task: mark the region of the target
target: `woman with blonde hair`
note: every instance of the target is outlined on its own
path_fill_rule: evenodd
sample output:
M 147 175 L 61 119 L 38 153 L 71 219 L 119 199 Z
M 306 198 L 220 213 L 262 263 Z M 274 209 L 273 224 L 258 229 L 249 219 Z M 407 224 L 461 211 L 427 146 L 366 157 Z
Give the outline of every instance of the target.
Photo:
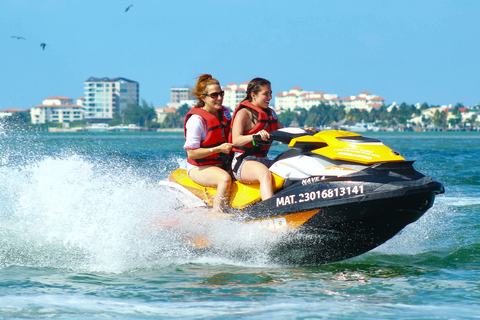
M 193 89 L 193 93 L 198 100 L 198 104 L 187 113 L 184 123 L 184 132 L 186 141 L 184 147 L 187 153 L 187 171 L 190 178 L 195 182 L 203 186 L 207 186 L 218 187 L 213 201 L 213 208 L 220 211 L 224 210 L 228 202 L 230 188 L 232 180 L 230 174 L 224 169 L 227 165 L 227 160 L 231 150 L 232 146 L 228 141 L 231 117 L 229 109 L 222 105 L 224 93 L 221 88 L 219 81 L 208 74 L 203 74 L 197 78 L 197 83 Z

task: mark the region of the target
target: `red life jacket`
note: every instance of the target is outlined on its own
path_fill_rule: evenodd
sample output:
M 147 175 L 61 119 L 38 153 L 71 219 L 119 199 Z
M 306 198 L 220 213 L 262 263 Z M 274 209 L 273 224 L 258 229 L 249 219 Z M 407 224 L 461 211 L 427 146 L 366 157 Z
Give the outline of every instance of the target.
M 257 121 L 252 129 L 243 132 L 243 135 L 248 135 L 257 133 L 262 130 L 266 130 L 268 132 L 274 131 L 278 129 L 278 119 L 276 114 L 274 110 L 270 108 L 266 109 L 261 108 L 253 104 L 247 100 L 243 100 L 240 104 L 235 111 L 232 118 L 232 124 L 238 111 L 244 108 L 249 108 L 259 113 Z M 252 142 L 250 142 L 242 146 L 234 146 L 231 150 L 236 152 L 245 153 L 248 155 L 253 155 L 258 157 L 262 157 L 266 156 L 270 148 L 271 143 L 264 143 L 258 144 L 254 146 Z M 229 142 L 232 142 L 232 133 L 230 132 L 229 138 Z
M 220 122 L 216 116 L 215 116 L 201 108 L 195 107 L 190 110 L 187 114 L 184 121 L 184 133 L 186 138 L 186 123 L 191 116 L 195 114 L 203 118 L 207 123 L 207 131 L 205 139 L 200 143 L 200 147 L 205 148 L 212 148 L 227 142 L 230 130 L 231 117 L 230 112 L 226 107 L 222 106 L 221 112 L 222 116 L 222 120 Z M 224 158 L 226 158 L 224 154 L 216 154 L 200 159 L 191 159 L 187 157 L 187 162 L 196 166 L 211 165 L 221 165 Z

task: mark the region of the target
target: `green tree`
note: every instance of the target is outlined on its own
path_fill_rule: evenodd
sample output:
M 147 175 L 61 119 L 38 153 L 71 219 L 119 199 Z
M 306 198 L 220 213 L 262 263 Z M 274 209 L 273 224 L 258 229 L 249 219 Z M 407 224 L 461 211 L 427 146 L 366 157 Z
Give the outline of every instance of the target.
M 456 117 L 452 117 L 448 119 L 448 124 L 452 127 L 454 127 L 460 124 L 461 122 L 461 117 L 455 116 Z
M 183 104 L 183 105 L 179 107 L 176 111 L 176 115 L 177 113 L 180 117 L 184 118 L 189 111 L 190 109 L 187 104 Z M 182 120 L 183 122 L 183 119 Z
M 123 124 L 123 122 L 122 118 L 115 118 L 111 120 L 106 123 L 110 126 L 115 126 Z
M 18 125 L 27 124 L 31 123 L 31 119 L 30 112 L 25 111 L 23 112 L 12 112 L 12 115 L 6 117 L 2 119 L 2 122 L 10 124 L 16 124 Z
M 423 124 L 428 125 L 432 123 L 432 118 L 423 116 L 422 117 L 421 119 Z
M 297 121 L 299 127 L 301 127 L 306 126 L 305 122 L 309 114 L 308 110 L 307 110 L 303 108 L 298 108 L 294 111 L 298 112 L 295 120 Z
M 459 116 L 461 113 L 461 108 L 465 108 L 464 107 L 461 103 L 457 103 L 454 107 L 452 111 L 452 114 L 456 116 Z
M 83 120 L 76 120 L 71 122 L 70 123 L 70 127 L 82 127 L 87 125 L 87 121 Z
M 321 107 L 317 106 L 313 106 L 313 107 L 309 109 L 308 114 L 305 120 L 304 125 L 308 127 L 316 127 L 322 125 L 322 112 Z
M 278 115 L 280 122 L 286 127 L 290 126 L 291 123 L 296 119 L 297 115 L 297 113 L 293 111 L 288 110 L 288 111 L 283 112 Z
M 462 117 L 461 114 L 461 108 L 464 108 L 462 104 L 461 103 L 457 103 L 454 107 L 451 113 L 453 117 L 451 117 L 448 119 L 448 123 L 451 127 L 455 127 L 461 124 Z
M 476 126 L 477 124 L 477 115 L 472 115 L 468 120 L 468 121 L 472 127 Z
M 345 118 L 348 120 L 356 122 L 360 122 L 364 121 L 365 122 L 369 122 L 370 116 L 369 118 L 369 113 L 364 109 L 362 110 L 354 108 L 355 109 L 349 109 L 351 110 L 347 113 Z
M 413 111 L 414 110 L 411 110 L 416 108 L 414 106 L 410 106 L 405 103 L 402 103 L 398 109 L 396 109 L 395 118 L 395 122 L 398 124 L 406 125 L 408 119 L 410 119 Z
M 341 107 L 329 105 L 322 103 L 320 105 L 314 106 L 306 113 L 304 125 L 307 126 L 317 127 L 322 126 L 329 125 L 333 122 L 337 122 L 345 118 L 346 115 L 344 106 L 339 106 Z
M 156 113 L 153 105 L 154 104 L 150 105 L 143 99 L 141 105 L 131 103 L 127 104 L 127 106 L 123 113 L 124 124 L 136 124 L 140 126 L 148 128 L 151 122 L 157 118 Z
M 177 112 L 167 114 L 166 118 L 165 119 L 160 125 L 161 127 L 166 128 L 182 128 L 183 126 L 184 120 L 186 115 L 190 109 L 187 104 L 184 104 L 175 111 Z
M 429 108 L 428 104 L 425 102 L 421 104 L 420 109 L 421 111 L 425 110 Z
M 437 109 L 434 114 L 432 120 L 433 124 L 441 128 L 445 128 L 446 126 L 447 120 L 446 122 L 447 115 L 445 111 L 441 111 L 441 112 Z

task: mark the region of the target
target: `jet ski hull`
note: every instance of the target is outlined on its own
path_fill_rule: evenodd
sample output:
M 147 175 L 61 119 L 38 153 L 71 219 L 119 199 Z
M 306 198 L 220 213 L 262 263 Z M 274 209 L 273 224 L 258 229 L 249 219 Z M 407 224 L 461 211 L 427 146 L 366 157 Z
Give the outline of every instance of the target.
M 312 264 L 334 262 L 350 258 L 367 252 L 389 240 L 409 224 L 416 221 L 433 205 L 436 194 L 443 193 L 444 189 L 441 184 L 413 169 L 411 161 L 393 164 L 380 164 L 345 177 L 311 183 L 307 182 L 299 182 L 297 187 L 292 186 L 277 193 L 273 198 L 243 210 L 250 219 L 273 220 L 285 217 L 287 222 L 289 213 L 296 213 L 303 210 L 318 210 L 309 219 L 295 229 L 295 236 L 288 237 L 274 250 L 274 254 L 280 261 L 297 264 Z
M 380 199 L 347 204 L 323 207 L 299 228 L 295 232 L 294 236 L 288 237 L 273 250 L 271 254 L 277 262 L 296 264 L 316 264 L 336 262 L 357 256 L 369 251 L 382 244 L 393 237 L 405 227 L 420 218 L 433 204 L 436 193 L 432 190 L 420 193 L 408 194 L 401 197 Z

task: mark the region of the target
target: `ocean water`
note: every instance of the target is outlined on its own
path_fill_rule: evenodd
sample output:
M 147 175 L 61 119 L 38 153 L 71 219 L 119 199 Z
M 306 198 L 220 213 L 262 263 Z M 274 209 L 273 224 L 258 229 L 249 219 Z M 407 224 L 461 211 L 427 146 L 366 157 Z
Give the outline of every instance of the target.
M 126 133 L 55 133 L 11 132 L 0 128 L 0 318 L 37 318 L 199 319 L 480 319 L 480 133 L 459 132 L 437 133 L 368 133 L 364 136 L 378 138 L 409 160 L 416 160 L 415 168 L 443 183 L 446 189 L 445 194 L 437 196 L 435 204 L 425 215 L 382 246 L 353 259 L 325 265 L 293 266 L 269 261 L 269 249 L 278 239 L 259 229 L 226 220 L 205 220 L 193 209 L 198 203 L 190 197 L 174 189 L 166 181 L 170 171 L 185 165 L 182 132 Z M 202 254 L 192 249 L 191 237 L 208 233 L 222 252 Z M 182 233 L 172 224 L 171 217 L 182 226 Z M 272 154 L 281 152 L 285 146 L 274 146 Z M 246 254 L 235 255 L 240 250 Z

